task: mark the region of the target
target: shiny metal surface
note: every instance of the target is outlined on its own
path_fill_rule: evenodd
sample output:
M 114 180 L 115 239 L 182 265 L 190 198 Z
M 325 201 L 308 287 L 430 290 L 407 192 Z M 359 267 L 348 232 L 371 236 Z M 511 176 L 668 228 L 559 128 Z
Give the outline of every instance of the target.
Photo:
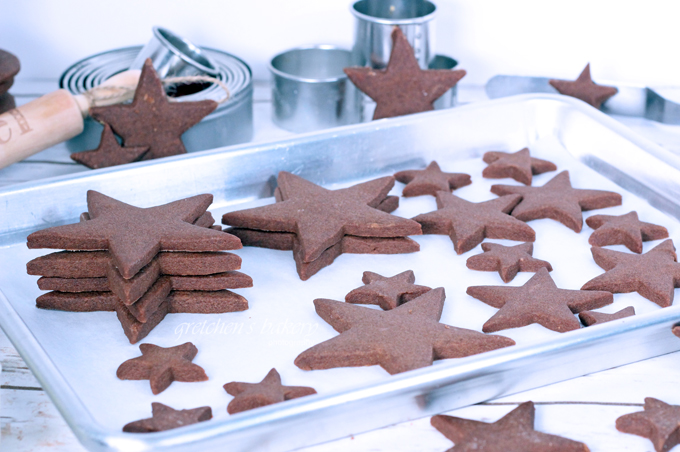
M 237 57 L 218 50 L 205 48 L 202 52 L 212 60 L 217 68 L 217 78 L 227 84 L 231 95 L 228 101 L 219 105 L 216 110 L 182 135 L 182 139 L 188 152 L 194 152 L 251 141 L 253 135 L 252 114 L 252 74 L 248 65 Z M 59 85 L 73 94 L 80 94 L 98 85 L 112 76 L 129 68 L 141 50 L 140 46 L 112 50 L 91 56 L 73 64 L 61 75 Z M 99 143 L 103 126 L 89 117 L 85 119 L 84 132 L 67 142 L 67 146 L 73 153 L 96 148 Z M 211 85 L 203 90 L 176 98 L 179 102 L 211 99 L 219 102 L 224 96 L 224 90 L 216 85 Z
M 457 85 L 456 85 L 445 93 L 433 103 L 435 110 L 454 107 L 457 103 Z M 437 69 L 452 70 L 457 66 L 458 62 L 453 58 L 443 55 L 435 55 L 428 66 L 428 69 Z
M 0 189 L 0 248 L 23 243 L 28 232 L 49 225 L 73 221 L 86 209 L 84 191 L 96 189 L 135 205 L 148 206 L 207 191 L 215 195 L 215 208 L 272 195 L 271 177 L 281 170 L 292 171 L 317 183 L 328 184 L 387 174 L 446 155 L 478 156 L 493 145 L 514 148 L 544 140 L 556 140 L 571 156 L 675 218 L 680 220 L 680 158 L 641 138 L 616 121 L 574 99 L 551 95 L 528 95 L 384 120 L 300 136 L 281 142 L 218 149 L 201 154 L 172 157 L 159 162 L 140 162 L 123 169 L 112 168 Z M 554 339 L 495 351 L 412 371 L 342 392 L 303 398 L 174 431 L 143 435 L 131 435 L 98 425 L 36 336 L 30 316 L 20 316 L 17 310 L 32 300 L 23 300 L 19 306 L 0 293 L 0 324 L 84 445 L 94 451 L 193 451 L 197 450 L 272 451 L 289 450 L 487 400 L 678 350 L 680 341 L 672 339 L 671 326 L 680 321 L 680 307 L 675 306 L 596 327 L 565 333 Z M 3 294 L 15 288 L 2 286 Z
M 204 52 L 197 46 L 167 29 L 160 27 L 153 27 L 152 31 L 153 35 L 149 42 L 143 47 L 131 65 L 130 69 L 142 69 L 144 63 L 147 58 L 151 59 L 154 67 L 161 78 L 201 75 L 215 76 L 219 74 L 217 66 L 208 54 Z
M 601 109 L 604 113 L 629 116 L 637 116 L 663 123 L 672 124 L 680 124 L 680 104 L 669 100 L 653 89 L 648 87 L 617 85 L 618 93 L 603 103 Z M 549 83 L 550 78 L 544 77 L 511 76 L 507 75 L 498 75 L 491 78 L 487 83 L 485 88 L 488 96 L 492 99 L 521 94 L 534 93 L 544 93 L 559 94 Z
M 362 122 L 362 95 L 349 80 L 343 71 L 345 67 L 353 66 L 351 52 L 347 50 L 325 45 L 294 48 L 272 57 L 269 67 L 273 77 L 272 91 L 273 103 L 273 121 L 280 127 L 293 132 L 307 132 Z
M 413 49 L 421 68 L 426 69 L 435 55 L 434 34 L 434 21 L 436 14 L 436 5 L 428 0 L 359 0 L 352 5 L 351 11 L 355 18 L 354 44 L 353 49 L 355 64 L 361 66 L 369 66 L 375 69 L 382 69 L 386 67 L 392 48 L 391 34 L 394 26 L 400 27 Z

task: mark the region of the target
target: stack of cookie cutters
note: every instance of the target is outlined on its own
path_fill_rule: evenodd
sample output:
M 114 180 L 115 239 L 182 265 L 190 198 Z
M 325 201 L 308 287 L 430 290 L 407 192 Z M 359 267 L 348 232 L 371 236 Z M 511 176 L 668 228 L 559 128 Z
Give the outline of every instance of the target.
M 447 56 L 434 54 L 434 20 L 437 6 L 426 0 L 359 0 L 352 5 L 351 11 L 355 18 L 354 46 L 351 51 L 328 45 L 303 46 L 285 51 L 274 56 L 270 61 L 269 68 L 272 75 L 273 121 L 280 127 L 293 132 L 307 132 L 326 128 L 358 123 L 371 117 L 372 112 L 364 111 L 364 100 L 369 99 L 358 91 L 343 72 L 343 68 L 350 66 L 369 66 L 376 69 L 385 69 L 392 49 L 391 34 L 394 26 L 400 26 L 413 48 L 416 57 L 422 69 L 453 69 L 457 64 L 456 60 Z M 456 105 L 456 86 L 435 101 L 435 109 L 449 108 Z
M 229 90 L 229 99 L 219 105 L 216 110 L 181 136 L 188 152 L 192 152 L 248 142 L 253 137 L 252 86 L 252 73 L 250 67 L 242 60 L 228 53 L 218 50 L 199 47 L 170 31 L 160 27 L 154 27 L 152 39 L 143 47 L 139 46 L 116 49 L 91 56 L 75 63 L 61 75 L 59 85 L 73 94 L 80 94 L 97 86 L 112 76 L 128 69 L 141 69 L 146 58 L 150 58 L 161 78 L 203 75 L 216 78 L 226 84 Z M 103 126 L 91 118 L 86 118 L 83 133 L 66 142 L 68 149 L 74 152 L 97 148 Z M 220 101 L 225 95 L 224 89 L 215 84 L 206 85 L 199 90 L 176 98 L 178 102 L 208 100 Z

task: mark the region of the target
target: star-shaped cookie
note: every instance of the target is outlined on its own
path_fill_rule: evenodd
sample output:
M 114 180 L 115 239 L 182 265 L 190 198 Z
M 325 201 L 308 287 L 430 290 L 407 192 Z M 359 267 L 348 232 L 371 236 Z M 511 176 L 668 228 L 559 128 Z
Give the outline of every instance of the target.
M 455 251 L 460 254 L 471 250 L 486 238 L 515 240 L 520 241 L 535 241 L 535 232 L 527 224 L 512 217 L 509 213 L 522 199 L 519 195 L 505 196 L 487 201 L 478 203 L 469 202 L 448 192 L 439 191 L 436 196 L 438 210 L 416 216 L 413 219 L 422 225 L 423 234 L 438 234 L 449 235 L 453 243 Z
M 650 223 L 639 221 L 637 212 L 633 211 L 621 216 L 599 215 L 595 215 L 586 219 L 586 224 L 595 230 L 589 239 L 589 243 L 596 246 L 619 245 L 624 245 L 630 250 L 638 254 L 642 253 L 643 247 L 643 241 L 649 241 L 663 239 L 669 236 L 668 230 L 664 227 Z
M 484 324 L 482 330 L 486 332 L 494 332 L 510 328 L 515 328 L 537 323 L 553 331 L 562 332 L 579 329 L 580 325 L 574 314 L 584 310 L 592 310 L 613 303 L 613 295 L 609 292 L 559 289 L 550 276 L 547 269 L 541 268 L 527 283 L 519 287 L 497 286 L 472 286 L 467 288 L 467 294 L 500 310 Z
M 273 368 L 260 383 L 230 382 L 223 386 L 226 392 L 235 397 L 228 405 L 227 410 L 229 414 L 233 414 L 244 411 L 285 401 L 314 394 L 316 394 L 316 390 L 310 387 L 292 386 L 282 386 L 280 374 Z
M 534 430 L 535 410 L 534 403 L 529 401 L 521 404 L 496 422 L 490 423 L 443 415 L 439 415 L 431 417 L 431 425 L 455 444 L 448 452 L 589 452 L 589 448 L 585 444 L 562 437 L 539 432 Z
M 483 177 L 492 179 L 511 178 L 526 185 L 531 185 L 532 181 L 532 176 L 556 170 L 556 165 L 549 161 L 536 158 L 530 156 L 530 152 L 528 148 L 524 148 L 519 151 L 514 153 L 507 153 L 499 151 L 490 151 L 485 153 L 483 157 L 483 161 L 489 164 L 482 172 Z
M 582 211 L 598 209 L 621 205 L 622 201 L 621 195 L 611 191 L 575 189 L 571 185 L 568 171 L 563 171 L 541 187 L 505 185 L 495 185 L 491 186 L 491 192 L 498 195 L 520 194 L 523 200 L 512 210 L 512 216 L 523 221 L 529 221 L 537 219 L 550 218 L 563 224 L 576 232 L 580 232 L 583 224 Z
M 148 146 L 124 147 L 119 144 L 110 126 L 105 123 L 100 143 L 97 149 L 88 151 L 79 152 L 71 154 L 71 159 L 92 169 L 95 169 L 119 165 L 136 161 L 149 149 Z
M 559 93 L 580 99 L 594 107 L 599 109 L 602 103 L 617 93 L 618 89 L 614 87 L 598 85 L 593 82 L 590 73 L 590 66 L 589 62 L 575 81 L 558 80 L 554 79 L 549 80 L 550 85 L 554 87 Z
M 630 306 L 611 314 L 593 311 L 583 311 L 579 313 L 579 317 L 582 323 L 586 326 L 591 326 L 595 324 L 600 324 L 619 319 L 635 315 L 634 307 Z
M 470 175 L 462 173 L 447 173 L 442 171 L 436 161 L 432 161 L 425 170 L 409 170 L 397 172 L 394 176 L 397 181 L 407 184 L 403 189 L 402 196 L 407 197 L 426 195 L 436 196 L 437 191 L 451 191 L 464 186 L 472 184 Z
M 181 345 L 165 348 L 150 343 L 140 344 L 140 349 L 142 356 L 128 360 L 120 365 L 116 374 L 119 379 L 126 380 L 149 380 L 151 389 L 154 395 L 164 391 L 173 381 L 188 382 L 206 381 L 208 378 L 203 368 L 191 362 L 199 351 L 190 341 Z
M 341 241 L 344 235 L 367 237 L 401 237 L 421 234 L 420 225 L 414 221 L 389 214 L 367 205 L 382 193 L 387 193 L 394 184 L 394 177 L 385 177 L 338 190 L 328 190 L 291 173 L 282 172 L 279 176 L 279 183 L 283 190 L 291 195 L 281 202 L 260 207 L 227 213 L 223 215 L 222 222 L 231 226 L 268 231 L 296 233 L 303 262 L 311 262 L 318 258 L 325 250 Z
M 581 289 L 585 290 L 604 290 L 614 293 L 623 293 L 636 292 L 662 307 L 668 307 L 673 303 L 675 287 L 680 287 L 680 267 L 672 240 L 668 239 L 646 253 L 639 255 L 615 251 L 593 246 L 591 252 L 596 263 L 607 272 L 587 282 Z
M 240 240 L 229 234 L 190 224 L 204 213 L 214 198 L 210 194 L 199 195 L 155 207 L 145 208 L 138 208 L 116 200 L 90 189 L 87 193 L 87 198 L 90 221 L 49 228 L 30 234 L 27 239 L 28 248 L 52 248 L 70 250 L 109 250 L 114 264 L 124 278 L 129 279 L 150 262 L 159 251 L 216 251 L 241 248 Z
M 513 280 L 518 272 L 536 272 L 543 267 L 552 272 L 552 268 L 549 262 L 533 258 L 533 243 L 525 243 L 509 247 L 498 244 L 490 243 L 482 243 L 483 254 L 472 256 L 467 260 L 466 264 L 469 269 L 480 271 L 498 271 L 503 281 L 507 283 Z
M 217 102 L 210 100 L 191 102 L 170 102 L 166 96 L 163 85 L 150 60 L 148 58 L 144 64 L 132 104 L 121 104 L 103 107 L 94 107 L 90 109 L 90 114 L 94 119 L 110 125 L 114 132 L 123 138 L 123 144 L 127 147 L 136 147 L 141 146 L 150 148 L 142 159 L 146 160 L 187 153 L 180 136 L 216 108 Z
M 389 61 L 385 70 L 377 70 L 365 67 L 355 67 L 345 68 L 344 72 L 357 87 L 377 103 L 373 118 L 378 119 L 398 116 L 427 111 L 434 110 L 433 103 L 455 85 L 467 73 L 463 70 L 422 70 L 419 66 L 411 46 L 401 30 L 396 26 L 392 33 L 393 46 Z
M 412 270 L 408 270 L 391 277 L 387 277 L 368 271 L 364 271 L 362 280 L 365 285 L 353 290 L 346 295 L 345 302 L 356 304 L 372 304 L 379 305 L 382 309 L 387 310 L 393 309 L 400 305 L 420 296 L 432 288 L 415 284 L 415 276 Z
M 444 303 L 445 295 L 443 288 L 436 288 L 392 310 L 382 311 L 333 300 L 323 299 L 314 300 L 316 312 L 340 334 L 333 338 L 312 347 L 300 354 L 295 360 L 295 365 L 304 370 L 327 369 L 331 368 L 379 365 L 389 373 L 394 374 L 431 365 L 434 360 L 464 357 L 513 345 L 514 341 L 503 336 L 485 335 L 476 331 L 455 327 L 439 323 Z
M 0 50 L 0 96 L 6 93 L 13 84 L 15 75 L 19 72 L 21 67 L 19 59 L 14 55 L 6 51 Z
M 644 437 L 650 439 L 654 447 L 657 452 L 666 452 L 671 450 L 675 446 L 680 443 L 680 406 L 668 404 L 660 400 L 649 397 L 645 398 L 644 411 L 627 414 L 620 417 L 616 420 L 616 427 L 619 431 Z
M 152 402 L 152 418 L 143 419 L 126 424 L 123 428 L 123 432 L 140 433 L 147 433 L 165 431 L 209 420 L 212 418 L 212 411 L 210 407 L 206 406 L 193 409 L 179 410 L 174 409 L 161 403 Z

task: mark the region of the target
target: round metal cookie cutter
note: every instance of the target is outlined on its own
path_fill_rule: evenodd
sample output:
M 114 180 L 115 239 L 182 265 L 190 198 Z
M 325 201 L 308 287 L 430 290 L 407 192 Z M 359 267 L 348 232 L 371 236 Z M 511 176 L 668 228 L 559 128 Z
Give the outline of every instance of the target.
M 212 61 L 217 71 L 215 77 L 226 84 L 230 93 L 230 98 L 200 122 L 182 135 L 182 139 L 188 152 L 194 152 L 251 141 L 253 135 L 252 74 L 250 67 L 240 59 L 223 51 L 207 48 L 201 48 L 202 53 Z M 67 69 L 60 77 L 59 85 L 73 94 L 80 94 L 97 86 L 115 74 L 129 69 L 142 49 L 142 45 L 108 51 L 94 55 L 77 62 Z M 81 134 L 66 142 L 68 149 L 72 152 L 94 149 L 98 146 L 103 126 L 91 118 L 86 118 L 84 130 Z M 202 90 L 177 97 L 177 101 L 197 101 L 209 99 L 219 101 L 225 97 L 225 91 L 217 85 L 211 83 Z
M 161 27 L 156 26 L 152 28 L 153 35 L 150 41 L 143 47 L 129 68 L 141 70 L 146 59 L 151 58 L 154 67 L 161 78 L 201 75 L 216 77 L 219 73 L 217 67 L 208 54 L 199 47 L 169 30 Z
M 351 12 L 355 18 L 355 28 L 353 52 L 356 65 L 361 66 L 368 66 L 374 69 L 384 69 L 389 61 L 392 48 L 391 34 L 394 26 L 399 26 L 412 47 L 421 69 L 427 69 L 435 55 L 434 40 L 434 21 L 436 14 L 436 5 L 428 0 L 359 0 L 352 5 Z

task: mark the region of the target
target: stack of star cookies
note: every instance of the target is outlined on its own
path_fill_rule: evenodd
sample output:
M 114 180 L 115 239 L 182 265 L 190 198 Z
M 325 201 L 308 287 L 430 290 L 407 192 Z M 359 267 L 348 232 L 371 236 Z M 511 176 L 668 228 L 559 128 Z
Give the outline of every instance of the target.
M 150 208 L 137 208 L 93 191 L 88 191 L 88 212 L 83 214 L 79 223 L 45 229 L 28 236 L 28 248 L 53 248 L 66 250 L 36 258 L 27 264 L 28 274 L 42 276 L 38 281 L 39 289 L 52 291 L 37 298 L 38 308 L 85 312 L 90 311 L 116 311 L 124 331 L 131 343 L 135 343 L 147 335 L 169 313 L 219 313 L 245 310 L 249 307 L 246 299 L 228 289 L 252 287 L 252 278 L 235 270 L 240 268 L 241 258 L 225 251 L 241 248 L 239 238 L 221 231 L 207 210 L 212 201 L 212 195 L 201 195 Z
M 421 234 L 421 226 L 414 221 L 388 214 L 398 207 L 398 198 L 387 194 L 395 184 L 394 178 L 389 176 L 337 190 L 328 190 L 291 173 L 281 172 L 278 177 L 278 186 L 275 193 L 276 203 L 260 207 L 227 213 L 223 217 L 221 222 L 234 227 L 227 231 L 240 238 L 244 245 L 283 250 L 292 250 L 300 279 L 305 280 L 333 262 L 342 253 L 378 254 L 391 254 L 415 252 L 419 250 L 419 244 L 405 236 Z

